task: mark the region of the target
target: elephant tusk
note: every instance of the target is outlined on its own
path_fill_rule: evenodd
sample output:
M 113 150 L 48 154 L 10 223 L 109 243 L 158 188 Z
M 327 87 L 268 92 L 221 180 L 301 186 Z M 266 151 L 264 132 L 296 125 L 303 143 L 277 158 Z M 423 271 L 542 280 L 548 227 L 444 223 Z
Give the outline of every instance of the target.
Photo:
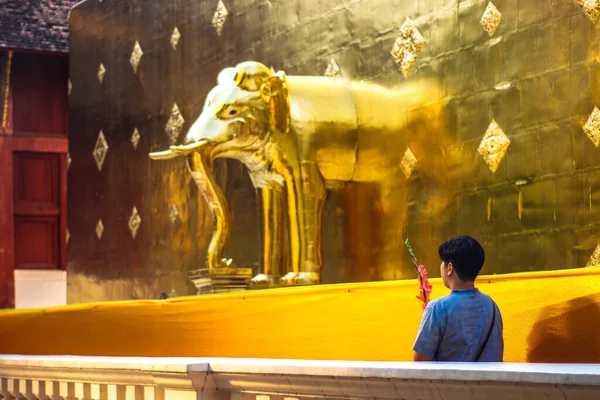
M 149 154 L 150 158 L 154 160 L 163 160 L 176 158 L 181 156 L 181 154 L 176 153 L 171 150 L 165 150 L 167 151 L 154 152 Z
M 204 146 L 209 142 L 205 140 L 201 141 L 200 141 L 186 145 L 180 146 L 171 146 L 170 149 L 172 152 L 177 153 L 181 155 L 186 155 L 196 151 L 197 150 Z

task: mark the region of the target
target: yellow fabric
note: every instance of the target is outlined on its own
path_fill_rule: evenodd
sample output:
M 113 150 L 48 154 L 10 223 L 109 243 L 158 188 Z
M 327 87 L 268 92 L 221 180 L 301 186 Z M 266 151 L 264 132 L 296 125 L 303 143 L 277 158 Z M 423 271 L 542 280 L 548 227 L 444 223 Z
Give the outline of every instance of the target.
M 71 355 L 125 356 L 189 356 L 402 361 L 412 359 L 412 347 L 422 312 L 419 301 L 415 299 L 417 285 L 415 280 L 319 286 L 180 298 L 163 301 L 128 301 L 76 305 L 38 310 L 14 310 L 0 312 L 0 353 Z M 504 320 L 505 362 L 600 362 L 600 268 L 482 277 L 477 286 L 497 301 Z M 434 298 L 448 293 L 439 280 L 432 279 Z

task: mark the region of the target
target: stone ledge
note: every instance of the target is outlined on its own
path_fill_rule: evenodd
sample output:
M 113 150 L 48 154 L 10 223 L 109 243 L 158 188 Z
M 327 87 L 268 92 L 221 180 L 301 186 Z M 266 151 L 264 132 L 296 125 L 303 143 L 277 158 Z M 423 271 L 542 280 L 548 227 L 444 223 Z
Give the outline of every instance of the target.
M 39 372 L 46 369 L 50 374 L 53 369 L 78 371 L 83 374 L 92 370 L 113 370 L 146 373 L 177 373 L 189 376 L 197 373 L 227 376 L 233 375 L 295 377 L 320 377 L 369 380 L 408 380 L 453 382 L 457 383 L 480 382 L 549 385 L 573 385 L 597 387 L 600 392 L 600 364 L 535 364 L 513 363 L 429 363 L 293 360 L 213 358 L 111 357 L 0 355 L 0 376 L 9 377 L 11 370 L 35 369 Z

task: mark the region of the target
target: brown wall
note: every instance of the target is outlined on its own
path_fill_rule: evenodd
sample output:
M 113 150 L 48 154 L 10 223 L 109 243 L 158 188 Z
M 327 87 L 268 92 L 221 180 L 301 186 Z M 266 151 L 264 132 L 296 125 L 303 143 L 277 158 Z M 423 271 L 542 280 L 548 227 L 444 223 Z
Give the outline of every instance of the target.
M 174 103 L 179 106 L 187 129 L 199 114 L 207 92 L 214 86 L 219 70 L 242 61 L 257 60 L 293 75 L 322 75 L 333 56 L 345 78 L 369 81 L 389 87 L 427 76 L 436 80 L 443 90 L 445 141 L 427 140 L 427 135 L 414 133 L 411 144 L 419 162 L 415 173 L 389 190 L 380 186 L 348 185 L 330 193 L 324 210 L 324 283 L 411 277 L 411 265 L 399 240 L 408 236 L 433 276 L 437 274 L 437 243 L 455 234 L 472 234 L 481 240 L 487 252 L 486 274 L 584 267 L 599 242 L 600 152 L 581 129 L 598 101 L 597 77 L 600 49 L 597 28 L 571 0 L 497 0 L 493 3 L 504 14 L 496 31 L 491 38 L 479 22 L 488 2 L 448 0 L 335 0 L 255 1 L 223 0 L 230 13 L 220 37 L 211 24 L 217 1 L 182 0 L 168 3 L 137 0 L 90 0 L 72 11 L 70 155 L 73 161 L 69 174 L 69 302 L 158 297 L 161 291 L 192 294 L 186 271 L 203 266 L 212 228 L 211 216 L 181 162 L 151 162 L 146 154 L 169 146 L 165 128 Z M 217 172 L 235 223 L 225 253 L 241 267 L 259 263 L 259 239 L 255 194 L 246 172 L 237 161 L 219 162 Z M 390 53 L 404 19 L 411 17 L 426 41 L 409 78 L 403 76 Z M 492 173 L 476 150 L 492 120 L 496 121 L 512 142 L 496 173 Z M 101 172 L 91 155 L 101 129 L 109 146 Z M 395 209 L 399 222 L 396 229 L 382 228 L 382 209 Z M 136 74 L 128 61 L 136 40 L 144 52 Z M 139 212 L 142 223 L 134 239 L 127 226 L 134 205 Z M 182 33 L 176 51 L 169 42 L 175 26 Z M 136 150 L 129 141 L 135 127 L 142 137 Z M 175 203 L 179 210 L 179 218 L 171 225 L 168 212 Z M 99 241 L 95 231 L 99 218 L 105 229 Z M 102 84 L 96 76 L 101 62 L 106 70 Z M 433 106 L 406 112 L 426 115 Z

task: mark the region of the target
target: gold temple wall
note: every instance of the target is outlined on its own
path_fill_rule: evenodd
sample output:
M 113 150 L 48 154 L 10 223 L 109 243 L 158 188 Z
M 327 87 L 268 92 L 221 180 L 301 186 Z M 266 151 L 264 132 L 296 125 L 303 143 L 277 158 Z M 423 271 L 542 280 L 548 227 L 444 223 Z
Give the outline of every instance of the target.
M 88 0 L 71 12 L 71 93 L 69 197 L 68 299 L 69 303 L 138 298 L 158 298 L 160 291 L 193 294 L 186 272 L 203 266 L 212 230 L 211 215 L 181 162 L 151 163 L 146 154 L 171 144 L 166 129 L 176 103 L 184 121 L 179 140 L 199 114 L 208 91 L 215 85 L 218 71 L 242 61 L 257 60 L 292 75 L 323 75 L 334 58 L 342 78 L 398 87 L 427 77 L 438 83 L 442 94 L 420 108 L 405 111 L 407 122 L 414 116 L 431 116 L 431 125 L 406 129 L 417 164 L 409 177 L 378 184 L 347 184 L 329 192 L 323 215 L 323 283 L 413 278 L 412 267 L 400 240 L 407 236 L 432 276 L 438 276 L 437 244 L 452 235 L 471 234 L 480 240 L 487 251 L 486 274 L 585 267 L 599 242 L 600 151 L 582 129 L 598 103 L 597 83 L 600 49 L 597 27 L 573 1 L 498 0 L 493 3 L 503 15 L 492 37 L 480 23 L 487 1 L 428 1 L 372 0 L 222 1 L 228 11 L 220 36 L 212 23 L 218 1 L 183 0 L 169 3 L 136 0 Z M 234 160 L 217 163 L 218 180 L 229 205 L 234 226 L 224 254 L 241 267 L 259 265 L 261 248 L 255 191 L 243 166 Z M 390 52 L 407 16 L 413 21 L 425 42 L 412 71 L 405 77 Z M 495 173 L 491 171 L 477 149 L 494 120 L 511 142 Z M 101 169 L 92 155 L 101 129 L 108 147 Z M 137 40 L 143 53 L 135 71 L 129 60 Z M 134 206 L 141 221 L 134 237 L 128 226 Z M 141 138 L 135 147 L 130 140 L 136 128 Z M 176 46 L 172 42 L 174 27 L 181 34 Z M 96 233 L 99 220 L 104 227 L 100 239 Z M 178 215 L 169 219 L 174 204 Z M 99 80 L 100 64 L 105 72 Z M 430 126 L 443 127 L 433 133 Z

